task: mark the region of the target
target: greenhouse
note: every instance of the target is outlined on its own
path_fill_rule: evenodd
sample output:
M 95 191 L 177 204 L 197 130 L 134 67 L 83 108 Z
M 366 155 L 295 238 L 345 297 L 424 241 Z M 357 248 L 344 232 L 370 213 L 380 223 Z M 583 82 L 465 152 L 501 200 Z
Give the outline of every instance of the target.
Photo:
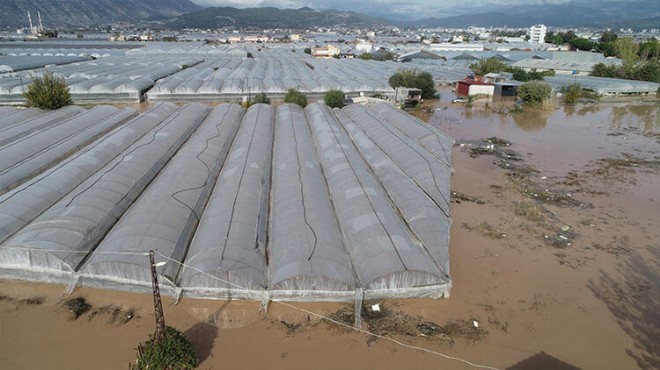
M 0 196 L 0 276 L 5 278 L 144 292 L 151 291 L 149 250 L 155 250 L 162 292 L 176 296 L 234 299 L 316 301 L 348 301 L 384 297 L 448 297 L 451 286 L 448 251 L 450 225 L 449 201 L 452 139 L 417 119 L 383 102 L 370 108 L 354 105 L 334 110 L 318 102 L 304 109 L 288 103 L 276 108 L 259 103 L 246 110 L 235 104 L 222 104 L 214 108 L 194 103 L 180 107 L 162 102 L 143 114 L 103 106 L 87 110 L 71 107 L 48 113 L 30 108 L 34 115 L 22 117 L 30 127 L 23 131 L 11 131 L 17 121 L 9 121 L 3 137 L 3 160 L 19 154 L 44 160 L 6 163 L 23 176 L 19 178 L 2 171 L 0 181 L 8 191 Z M 98 134 L 70 135 L 85 114 L 98 123 Z M 23 147 L 10 144 L 31 139 L 48 150 L 30 144 L 32 154 L 22 153 Z M 66 136 L 67 156 L 55 149 Z M 17 113 L 13 110 L 0 109 L 0 120 Z
M 579 75 L 575 76 L 558 74 L 558 75 L 546 77 L 543 79 L 550 84 L 556 90 L 561 90 L 561 88 L 574 84 L 579 84 L 584 89 L 590 90 L 602 95 L 640 94 L 655 94 L 660 88 L 660 84 L 655 82 L 619 79 Z

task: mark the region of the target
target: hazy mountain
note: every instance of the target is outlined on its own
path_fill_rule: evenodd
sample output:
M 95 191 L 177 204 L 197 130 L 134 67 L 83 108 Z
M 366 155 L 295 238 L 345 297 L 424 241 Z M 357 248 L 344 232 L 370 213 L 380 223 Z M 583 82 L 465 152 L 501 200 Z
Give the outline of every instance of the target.
M 43 21 L 44 27 L 49 28 L 68 26 L 87 26 L 122 21 L 132 22 L 155 17 L 173 17 L 200 9 L 201 7 L 188 0 L 0 0 L 0 27 L 7 29 L 14 29 L 20 27 L 28 27 L 27 12 L 31 13 L 33 22 L 37 23 L 37 12 L 40 12 Z
M 559 27 L 577 27 L 581 26 L 604 27 L 614 27 L 622 24 L 639 26 L 637 28 L 660 28 L 658 20 L 660 13 L 660 6 L 657 0 L 640 0 L 627 2 L 612 2 L 586 1 L 557 4 L 550 4 L 510 7 L 504 7 L 488 12 L 473 12 L 468 15 L 455 16 L 442 18 L 430 18 L 406 23 L 411 26 L 461 28 L 471 26 L 485 27 L 494 26 L 525 27 L 540 23 L 550 26 Z
M 268 7 L 239 9 L 231 7 L 211 7 L 180 16 L 168 24 L 173 28 L 217 28 L 233 26 L 239 28 L 288 28 L 299 29 L 340 25 L 355 27 L 364 27 L 380 25 L 388 22 L 378 18 L 375 18 L 352 12 L 329 10 L 320 11 L 308 8 L 292 9 L 281 9 Z

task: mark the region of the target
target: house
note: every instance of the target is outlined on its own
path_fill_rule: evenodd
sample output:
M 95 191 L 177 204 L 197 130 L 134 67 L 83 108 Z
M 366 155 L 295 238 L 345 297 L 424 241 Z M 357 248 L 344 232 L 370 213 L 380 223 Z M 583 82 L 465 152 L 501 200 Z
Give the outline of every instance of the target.
M 456 88 L 456 95 L 459 96 L 480 95 L 493 96 L 495 92 L 495 84 L 483 81 L 480 76 L 474 76 L 470 75 L 464 79 L 457 81 Z
M 332 45 L 326 45 L 328 46 L 320 47 L 316 47 L 312 48 L 311 55 L 318 58 L 331 58 L 337 56 L 341 53 L 340 49 Z
M 421 102 L 422 100 L 421 96 L 422 92 L 420 89 L 416 88 L 400 87 L 395 88 L 395 94 L 394 99 L 395 103 L 403 103 L 407 106 L 415 106 Z

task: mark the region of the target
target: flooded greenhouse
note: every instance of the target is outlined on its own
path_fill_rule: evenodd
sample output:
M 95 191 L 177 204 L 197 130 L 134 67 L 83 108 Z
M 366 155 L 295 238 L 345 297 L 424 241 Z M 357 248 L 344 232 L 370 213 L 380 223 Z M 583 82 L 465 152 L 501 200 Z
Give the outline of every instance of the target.
M 38 110 L 0 111 L 0 136 L 3 170 L 0 174 L 4 194 L 0 195 L 0 276 L 5 278 L 134 291 L 148 291 L 152 288 L 148 252 L 155 249 L 162 289 L 170 295 L 213 298 L 242 298 L 259 300 L 344 301 L 382 297 L 448 297 L 450 289 L 448 246 L 451 221 L 449 210 L 452 138 L 385 103 L 370 108 L 354 105 L 334 110 L 318 102 L 304 109 L 287 103 L 277 108 L 259 103 L 246 110 L 237 104 L 221 104 L 215 108 L 195 103 L 179 107 L 169 103 L 159 103 L 140 116 L 133 110 L 101 106 L 87 110 L 71 107 L 46 113 Z M 22 122 L 23 131 L 15 129 Z

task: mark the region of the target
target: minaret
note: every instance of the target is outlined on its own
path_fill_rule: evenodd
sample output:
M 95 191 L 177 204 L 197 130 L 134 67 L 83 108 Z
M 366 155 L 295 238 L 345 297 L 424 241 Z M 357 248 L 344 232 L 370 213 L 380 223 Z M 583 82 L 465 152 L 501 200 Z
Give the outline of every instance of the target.
M 43 28 L 41 16 L 39 10 L 38 12 L 39 27 L 38 31 L 41 32 L 43 32 Z

